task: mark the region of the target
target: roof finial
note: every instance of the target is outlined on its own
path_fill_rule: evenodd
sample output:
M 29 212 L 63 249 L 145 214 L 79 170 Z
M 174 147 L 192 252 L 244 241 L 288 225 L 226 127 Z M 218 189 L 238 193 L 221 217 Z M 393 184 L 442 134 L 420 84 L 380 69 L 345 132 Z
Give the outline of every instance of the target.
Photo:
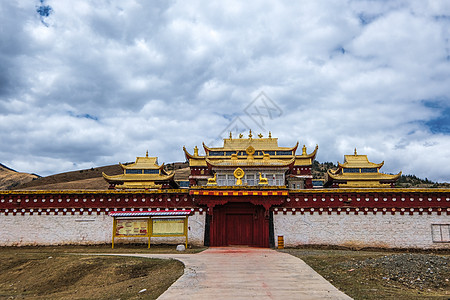
M 264 137 L 263 136 L 262 133 L 259 133 L 258 136 L 260 138 Z
M 269 134 L 268 137 L 271 138 L 272 136 L 271 137 L 271 132 L 269 130 Z
M 232 138 L 232 132 L 230 130 L 229 137 L 231 140 Z
M 148 149 L 146 152 L 146 157 L 148 157 Z
M 199 147 L 195 146 L 194 151 L 194 156 L 198 156 L 198 148 Z
M 356 157 L 357 154 L 357 150 L 355 146 L 354 154 Z
M 250 128 L 249 133 L 249 137 L 251 140 L 252 136 L 252 132 Z
M 307 155 L 307 149 L 305 145 L 303 145 L 302 150 L 302 155 Z
M 243 134 L 241 132 L 239 135 L 239 138 L 243 138 Z

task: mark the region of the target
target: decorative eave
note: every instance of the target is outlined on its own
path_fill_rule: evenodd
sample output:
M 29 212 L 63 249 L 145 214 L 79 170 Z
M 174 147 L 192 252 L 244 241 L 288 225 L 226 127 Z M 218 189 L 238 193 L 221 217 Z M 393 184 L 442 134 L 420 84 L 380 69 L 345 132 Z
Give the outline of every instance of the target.
M 384 161 L 381 161 L 383 162 L 377 164 L 377 163 L 368 162 L 368 164 L 351 164 L 347 162 L 345 162 L 342 164 L 338 162 L 338 165 L 339 169 L 346 168 L 380 168 L 384 165 Z
M 298 158 L 309 158 L 313 160 L 314 160 L 318 150 L 318 145 L 316 145 L 314 151 L 309 154 L 296 155 L 295 157 Z
M 334 180 L 345 181 L 395 181 L 401 176 L 402 172 L 393 175 L 381 173 L 353 173 L 345 174 L 339 173 L 338 175 L 335 171 L 334 173 L 328 169 L 327 174 L 330 178 Z
M 235 159 L 237 160 L 227 159 L 213 160 L 206 157 L 206 162 L 209 168 L 216 167 L 257 167 L 261 166 L 266 167 L 291 167 L 295 161 L 294 157 L 288 160 L 270 159 Z
M 110 183 L 132 182 L 144 182 L 142 181 L 154 182 L 167 181 L 172 180 L 175 174 L 174 172 L 171 173 L 166 175 L 152 174 L 123 174 L 111 176 L 106 174 L 102 171 L 102 175 L 104 179 Z
M 260 139 L 243 139 L 243 141 L 249 141 L 246 144 L 232 149 L 227 147 L 209 147 L 203 143 L 202 144 L 205 151 L 208 154 L 209 151 L 245 151 L 249 146 L 253 146 L 257 151 L 293 151 L 294 154 L 297 149 L 299 144 L 299 142 L 298 142 L 292 147 L 288 147 L 270 146 L 264 147 L 264 145 L 256 145 L 258 144 Z M 274 138 L 269 139 L 272 140 L 276 141 L 278 139 Z M 254 140 L 254 144 L 252 143 Z
M 193 155 L 189 153 L 185 147 L 186 146 L 183 146 L 183 150 L 185 154 L 186 159 L 189 161 L 189 166 L 192 167 L 206 167 L 207 165 L 205 161 L 205 158 L 206 156 Z M 197 152 L 199 151 L 197 150 L 196 150 Z

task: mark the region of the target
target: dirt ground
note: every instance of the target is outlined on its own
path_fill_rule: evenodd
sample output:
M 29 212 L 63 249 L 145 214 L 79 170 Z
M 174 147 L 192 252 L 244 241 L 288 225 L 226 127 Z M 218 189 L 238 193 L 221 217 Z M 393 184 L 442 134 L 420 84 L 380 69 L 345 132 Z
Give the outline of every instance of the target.
M 82 256 L 70 253 L 94 253 L 102 252 L 125 253 L 137 252 L 154 253 L 172 253 L 174 247 L 155 247 L 149 250 L 141 246 L 124 246 L 119 250 L 104 246 L 22 247 L 0 247 L 0 299 L 155 299 L 161 294 L 177 279 L 183 274 L 184 266 L 181 262 L 173 260 L 167 260 L 121 257 L 99 256 Z M 198 249 L 190 252 L 198 252 Z
M 118 244 L 114 250 L 109 245 L 87 246 L 10 247 L 0 247 L 0 299 L 155 299 L 183 274 L 184 266 L 179 261 L 123 257 L 99 256 L 88 254 L 103 253 L 178 253 L 173 246 L 153 246 L 148 250 L 145 244 L 130 245 Z M 306 249 L 286 249 L 281 251 L 289 253 L 302 259 L 331 283 L 355 299 L 394 299 L 398 300 L 415 299 L 450 299 L 450 253 L 410 253 L 406 251 L 395 252 L 389 251 L 362 251 L 319 249 Z M 185 253 L 198 253 L 206 248 L 187 249 Z
M 317 249 L 286 249 L 282 251 L 301 258 L 316 271 L 338 288 L 356 300 L 363 299 L 394 299 L 398 300 L 421 299 L 450 299 L 450 256 L 446 253 L 411 253 L 404 251 L 397 252 L 383 251 L 322 250 Z

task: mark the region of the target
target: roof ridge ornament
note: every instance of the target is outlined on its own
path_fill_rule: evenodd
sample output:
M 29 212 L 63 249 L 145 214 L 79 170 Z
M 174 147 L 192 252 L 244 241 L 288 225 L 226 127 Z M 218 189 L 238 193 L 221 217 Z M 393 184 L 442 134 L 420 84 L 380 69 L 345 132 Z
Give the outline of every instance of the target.
M 356 146 L 354 150 L 354 155 L 357 156 L 357 151 Z
M 269 131 L 269 133 L 268 138 L 271 139 L 272 138 L 271 131 Z
M 249 133 L 249 139 L 253 139 L 252 138 L 253 134 L 252 136 L 252 131 L 250 128 Z
M 194 148 L 194 155 L 195 157 L 199 156 L 198 148 L 196 145 Z

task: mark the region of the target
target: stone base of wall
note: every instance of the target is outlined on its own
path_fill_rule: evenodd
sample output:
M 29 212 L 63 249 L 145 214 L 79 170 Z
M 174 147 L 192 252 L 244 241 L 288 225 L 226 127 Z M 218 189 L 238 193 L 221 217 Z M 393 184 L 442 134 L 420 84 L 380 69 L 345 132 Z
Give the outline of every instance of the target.
M 427 214 L 402 215 L 398 214 L 393 215 L 389 214 L 338 214 L 334 212 L 330 214 L 307 213 L 303 214 L 274 214 L 274 228 L 275 242 L 278 236 L 284 236 L 285 247 L 293 247 L 303 245 L 335 245 L 356 248 L 372 247 L 391 248 L 397 248 L 450 249 L 450 243 L 437 242 L 433 241 L 432 224 L 450 224 L 449 218 L 446 214 L 438 215 L 437 213 Z
M 74 215 L 38 215 L 34 214 L 14 215 L 10 214 L 0 216 L 0 246 L 52 245 L 73 244 L 100 244 L 111 243 L 112 237 L 113 218 L 105 214 L 91 214 L 93 215 L 75 213 Z M 204 246 L 205 214 L 200 214 L 196 212 L 188 218 L 188 243 L 197 246 Z M 175 244 L 184 242 L 184 237 L 172 237 L 168 238 L 160 237 L 155 237 L 151 239 L 151 244 L 162 244 L 166 243 Z M 128 239 L 130 238 L 117 238 L 114 243 L 147 242 L 147 238 Z

